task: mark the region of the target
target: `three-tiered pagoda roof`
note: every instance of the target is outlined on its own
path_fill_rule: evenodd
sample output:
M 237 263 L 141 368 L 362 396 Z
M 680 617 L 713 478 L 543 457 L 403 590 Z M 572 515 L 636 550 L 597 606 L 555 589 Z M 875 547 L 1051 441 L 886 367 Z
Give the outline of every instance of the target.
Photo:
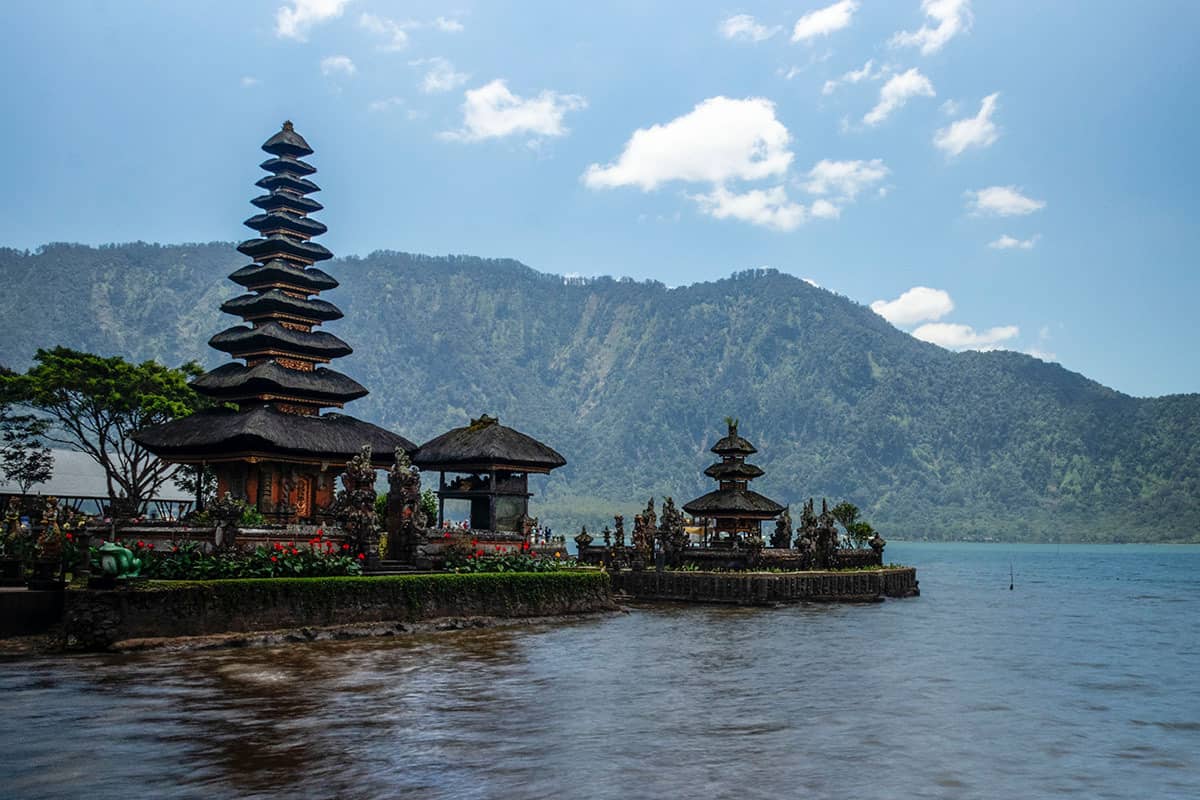
M 728 432 L 710 450 L 723 458 L 707 468 L 704 473 L 720 482 L 718 488 L 687 503 L 682 508 L 693 516 L 717 519 L 719 525 L 724 521 L 732 521 L 735 528 L 741 523 L 753 523 L 755 527 L 760 521 L 774 518 L 784 510 L 784 506 L 748 488 L 749 481 L 764 474 L 762 469 L 745 461 L 745 457 L 758 451 L 750 442 L 738 434 L 737 421 L 728 422 Z

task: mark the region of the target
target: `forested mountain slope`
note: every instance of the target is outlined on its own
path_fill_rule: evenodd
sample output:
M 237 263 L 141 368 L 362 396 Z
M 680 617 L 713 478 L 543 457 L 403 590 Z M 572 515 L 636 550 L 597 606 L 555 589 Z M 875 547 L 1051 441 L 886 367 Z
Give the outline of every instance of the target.
M 754 488 L 795 505 L 811 495 L 854 501 L 885 536 L 1049 540 L 1182 540 L 1200 537 L 1200 395 L 1133 399 L 1059 367 L 1013 352 L 951 353 L 900 332 L 862 305 L 774 271 L 758 271 L 676 289 L 625 280 L 563 280 L 512 261 L 383 252 L 332 261 L 327 270 L 343 283 L 329 296 L 347 315 L 328 327 L 356 349 L 337 365 L 373 392 L 346 409 L 421 442 L 485 411 L 557 448 L 570 462 L 542 484 L 534 512 L 560 527 L 633 511 L 653 493 L 687 501 L 712 485 L 701 473 L 729 414 L 760 450 L 754 461 L 767 471 Z M 0 249 L 4 287 L 0 363 L 24 369 L 36 348 L 58 344 L 136 359 L 155 358 L 172 365 L 194 358 L 213 366 L 225 358 L 205 344 L 209 336 L 232 323 L 216 307 L 241 291 L 225 277 L 245 261 L 229 243 L 194 245 L 46 246 L 34 254 Z

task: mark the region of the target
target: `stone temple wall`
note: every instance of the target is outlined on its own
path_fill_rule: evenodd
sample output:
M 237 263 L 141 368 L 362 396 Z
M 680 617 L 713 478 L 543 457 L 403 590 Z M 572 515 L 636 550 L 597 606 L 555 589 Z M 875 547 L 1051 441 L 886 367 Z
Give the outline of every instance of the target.
M 746 573 L 667 571 L 659 572 L 651 570 L 614 572 L 612 576 L 614 590 L 635 600 L 725 603 L 743 605 L 759 605 L 811 601 L 872 601 L 888 598 L 919 596 L 919 584 L 914 567 L 877 570 L 837 572 L 767 573 Z

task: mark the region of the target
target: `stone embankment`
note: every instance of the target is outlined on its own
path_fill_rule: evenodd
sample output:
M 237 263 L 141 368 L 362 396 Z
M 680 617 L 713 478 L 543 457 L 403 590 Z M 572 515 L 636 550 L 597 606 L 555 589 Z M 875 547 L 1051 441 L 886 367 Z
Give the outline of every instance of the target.
M 673 571 L 621 571 L 612 575 L 613 590 L 634 600 L 723 603 L 743 605 L 765 605 L 806 601 L 859 602 L 917 596 L 920 592 L 915 568 L 900 567 L 872 570 L 848 571 L 772 573 Z

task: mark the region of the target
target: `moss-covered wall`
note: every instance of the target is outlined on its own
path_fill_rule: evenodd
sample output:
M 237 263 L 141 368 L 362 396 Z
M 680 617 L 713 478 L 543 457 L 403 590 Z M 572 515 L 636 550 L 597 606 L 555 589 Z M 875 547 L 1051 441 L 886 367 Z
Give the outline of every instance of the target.
M 614 574 L 613 581 L 616 590 L 639 600 L 661 600 L 727 603 L 748 605 L 811 601 L 858 601 L 878 599 L 885 597 L 908 597 L 920 594 L 915 568 L 902 567 L 877 570 L 779 573 L 656 571 L 626 571 Z
M 185 636 L 383 621 L 409 621 L 462 616 L 531 617 L 590 612 L 614 608 L 608 574 L 591 571 L 567 571 L 547 573 L 440 574 L 363 577 L 222 580 L 189 582 L 152 581 L 133 588 L 105 591 L 68 591 L 64 621 L 68 647 L 79 649 L 102 649 L 125 639 Z

